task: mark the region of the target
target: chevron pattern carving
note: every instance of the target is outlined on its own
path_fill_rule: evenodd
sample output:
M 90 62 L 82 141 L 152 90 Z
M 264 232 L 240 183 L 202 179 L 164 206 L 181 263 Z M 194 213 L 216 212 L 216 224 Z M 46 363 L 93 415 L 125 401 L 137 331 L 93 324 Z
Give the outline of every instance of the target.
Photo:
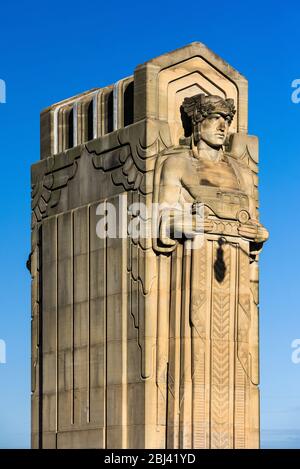
M 229 342 L 230 314 L 230 265 L 231 249 L 229 245 L 222 246 L 223 254 L 223 259 L 225 270 L 225 274 L 223 281 L 219 282 L 219 277 L 213 279 L 212 321 L 211 334 L 211 416 L 211 448 L 230 448 L 230 431 L 229 424 L 230 420 L 229 411 L 229 401 L 230 397 L 229 378 L 230 359 Z M 214 243 L 214 253 L 219 249 L 217 243 Z

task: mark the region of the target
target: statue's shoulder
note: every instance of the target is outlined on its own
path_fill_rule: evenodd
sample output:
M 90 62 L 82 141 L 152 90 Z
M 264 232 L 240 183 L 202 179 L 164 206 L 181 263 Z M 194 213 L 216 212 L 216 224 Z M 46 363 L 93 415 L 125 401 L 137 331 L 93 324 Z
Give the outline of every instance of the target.
M 193 158 L 192 152 L 189 146 L 185 145 L 177 145 L 179 146 L 175 146 L 168 148 L 161 153 L 160 156 L 161 161 L 163 164 L 168 166 L 175 162 L 178 164 L 183 163 L 181 164 L 185 164 Z
M 238 158 L 234 155 L 228 152 L 224 152 L 224 156 L 228 159 L 227 160 L 231 167 L 232 167 L 237 171 L 244 174 L 252 174 L 249 165 L 245 159 Z

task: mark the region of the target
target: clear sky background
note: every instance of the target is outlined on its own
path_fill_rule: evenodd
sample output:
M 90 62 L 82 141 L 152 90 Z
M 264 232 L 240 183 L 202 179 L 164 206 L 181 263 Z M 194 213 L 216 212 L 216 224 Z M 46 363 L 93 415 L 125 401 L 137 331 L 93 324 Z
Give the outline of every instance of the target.
M 1 160 L 0 235 L 0 336 L 7 344 L 7 364 L 0 364 L 0 448 L 25 448 L 30 446 L 30 277 L 24 266 L 30 250 L 30 165 L 39 159 L 39 114 L 42 109 L 55 102 L 92 88 L 105 86 L 131 74 L 138 64 L 194 41 L 201 41 L 249 79 L 249 133 L 260 137 L 260 186 L 261 220 L 270 231 L 271 236 L 261 257 L 260 295 L 261 413 L 262 447 L 300 448 L 300 365 L 292 362 L 292 341 L 300 337 L 299 298 L 299 269 L 300 261 L 299 236 L 300 224 L 299 209 L 300 105 L 291 102 L 291 82 L 300 77 L 300 54 L 299 1 L 280 2 L 259 0 L 245 1 L 201 1 L 185 2 L 158 0 L 148 1 L 56 1 L 19 1 L 1 3 L 0 52 L 0 76 L 7 84 L 7 104 L 0 104 L 0 156 Z

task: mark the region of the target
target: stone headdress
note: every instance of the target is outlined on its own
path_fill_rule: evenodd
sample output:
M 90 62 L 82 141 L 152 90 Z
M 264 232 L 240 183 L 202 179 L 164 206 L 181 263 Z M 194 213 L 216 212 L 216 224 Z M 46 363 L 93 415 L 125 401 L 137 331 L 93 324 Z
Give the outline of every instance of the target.
M 206 95 L 201 93 L 190 97 L 186 97 L 182 104 L 182 110 L 190 119 L 193 131 L 195 143 L 199 142 L 200 136 L 199 127 L 197 124 L 201 123 L 206 118 L 208 118 L 216 114 L 222 115 L 230 124 L 236 112 L 234 104 L 234 100 L 229 98 L 225 99 L 219 96 L 213 95 Z

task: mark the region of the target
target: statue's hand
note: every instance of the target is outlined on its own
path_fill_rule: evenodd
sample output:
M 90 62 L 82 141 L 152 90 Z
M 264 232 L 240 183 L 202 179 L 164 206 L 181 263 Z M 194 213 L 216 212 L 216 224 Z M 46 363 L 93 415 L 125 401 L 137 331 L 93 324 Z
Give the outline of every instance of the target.
M 202 229 L 204 233 L 208 233 L 212 231 L 214 226 L 213 221 L 209 219 L 205 218 L 202 222 Z
M 252 240 L 254 241 L 257 235 L 258 231 L 258 225 L 257 225 L 250 222 L 245 224 L 240 224 L 238 228 L 239 235 L 250 240 Z
M 194 237 L 201 234 L 211 232 L 213 229 L 213 222 L 210 220 L 197 215 L 193 215 L 192 219 L 192 223 L 187 223 L 185 222 L 182 229 L 186 237 Z
M 259 225 L 258 227 L 258 231 L 257 236 L 255 240 L 258 243 L 263 243 L 268 240 L 269 236 L 269 232 L 268 231 L 263 225 Z
M 186 219 L 180 221 L 176 220 L 173 221 L 173 226 L 174 238 L 181 239 L 183 235 L 188 238 L 193 238 L 198 235 L 212 231 L 213 227 L 213 222 L 210 220 L 194 214 L 193 216 Z
M 268 239 L 269 235 L 268 230 L 261 225 L 259 224 L 254 223 L 250 221 L 251 222 L 249 222 L 245 224 L 240 224 L 238 228 L 238 231 L 241 236 L 257 243 L 262 243 L 266 241 Z

